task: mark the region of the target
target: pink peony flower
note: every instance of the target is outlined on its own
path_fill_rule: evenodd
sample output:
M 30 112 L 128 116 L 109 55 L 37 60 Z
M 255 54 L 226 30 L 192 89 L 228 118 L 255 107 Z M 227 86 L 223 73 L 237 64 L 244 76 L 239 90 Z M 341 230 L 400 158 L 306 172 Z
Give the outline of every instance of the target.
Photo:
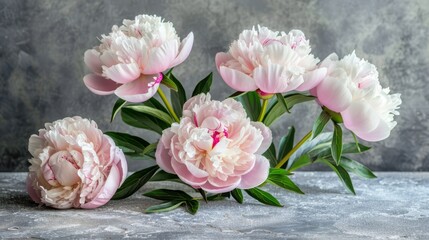
M 118 97 L 131 102 L 142 102 L 147 100 L 153 96 L 156 92 L 162 79 L 161 71 L 162 72 L 183 62 L 188 56 L 191 50 L 193 43 L 193 32 L 189 33 L 187 37 L 181 42 L 171 22 L 165 22 L 158 16 L 138 15 L 134 20 L 129 20 L 125 19 L 122 26 L 113 26 L 112 31 L 109 35 L 102 35 L 101 44 L 93 49 L 90 49 L 85 52 L 84 59 L 85 63 L 94 73 L 84 76 L 84 83 L 94 94 L 105 95 L 115 93 Z
M 78 117 L 72 117 L 45 124 L 45 129 L 40 129 L 38 135 L 32 135 L 29 140 L 29 151 L 33 157 L 30 161 L 31 164 L 27 180 L 27 191 L 34 202 L 60 209 L 73 208 L 95 208 L 103 205 L 108 202 L 125 179 L 127 174 L 127 162 L 121 150 L 117 148 L 111 138 L 104 134 L 97 127 L 96 122 Z
M 233 99 L 227 99 L 221 102 L 210 100 L 210 95 L 200 94 L 188 100 L 184 105 L 183 116 L 180 123 L 175 123 L 169 128 L 164 130 L 156 150 L 156 162 L 164 171 L 178 175 L 182 181 L 196 188 L 200 188 L 212 193 L 220 193 L 230 191 L 236 188 L 247 189 L 255 187 L 264 182 L 268 176 L 269 162 L 261 154 L 267 150 L 272 140 L 271 130 L 260 122 L 251 122 L 241 104 Z
M 368 141 L 379 141 L 385 139 L 390 135 L 390 131 L 396 126 L 396 121 L 394 121 L 394 115 L 399 115 L 398 109 L 401 102 L 400 94 L 389 94 L 389 88 L 382 88 L 379 82 L 377 69 L 374 65 L 364 60 L 357 57 L 354 52 L 340 60 L 336 54 L 331 54 L 321 63 L 321 67 L 327 68 L 328 72 L 326 77 L 317 87 L 310 91 L 316 96 L 320 104 L 325 106 L 331 110 L 340 113 L 343 119 L 345 127 L 353 132 L 359 137 Z
M 310 54 L 311 48 L 303 33 L 299 30 L 292 30 L 287 34 L 283 32 L 274 32 L 265 27 L 258 26 L 258 30 L 245 30 L 239 35 L 239 39 L 234 41 L 231 45 L 227 53 L 221 52 L 216 55 L 216 64 L 219 72 L 225 82 L 232 88 L 238 91 L 252 91 L 256 90 L 263 95 L 269 95 L 277 93 L 282 93 L 294 90 L 303 91 L 309 90 L 319 83 L 322 78 L 326 75 L 326 69 L 315 67 L 319 60 Z

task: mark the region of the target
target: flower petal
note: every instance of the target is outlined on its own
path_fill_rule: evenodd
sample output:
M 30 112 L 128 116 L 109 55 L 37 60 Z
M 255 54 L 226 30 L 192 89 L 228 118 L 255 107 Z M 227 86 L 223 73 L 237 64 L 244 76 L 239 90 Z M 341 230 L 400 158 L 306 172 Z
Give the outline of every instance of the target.
M 208 183 L 213 186 L 217 188 L 221 188 L 233 186 L 237 186 L 240 182 L 241 178 L 240 176 L 228 176 L 226 180 L 224 181 L 216 177 L 209 177 L 208 179 Z
M 344 122 L 344 126 L 348 129 L 352 131 L 363 132 L 370 132 L 374 130 L 378 126 L 380 122 L 380 118 L 377 113 L 365 100 L 358 100 L 352 102 L 348 108 L 341 112 L 342 117 Z
M 239 185 L 240 181 L 237 181 L 232 185 L 224 187 L 218 187 L 214 186 L 208 182 L 201 186 L 202 189 L 210 193 L 223 193 L 231 191 L 237 187 Z
M 175 59 L 171 62 L 169 67 L 167 68 L 171 68 L 176 66 L 182 63 L 189 55 L 193 45 L 194 37 L 194 36 L 192 32 L 190 32 L 187 37 L 182 40 L 180 47 L 179 52 Z
M 184 164 L 180 163 L 177 161 L 171 161 L 172 168 L 174 169 L 175 174 L 177 174 L 182 181 L 193 186 L 200 186 L 206 183 L 207 181 L 207 177 L 199 178 L 193 175 Z
M 90 209 L 99 207 L 106 204 L 113 196 L 118 188 L 121 182 L 121 174 L 119 170 L 116 165 L 112 165 L 111 169 L 110 170 L 109 176 L 108 176 L 104 185 L 96 197 L 89 202 L 85 203 L 80 206 L 81 208 Z
M 178 53 L 179 44 L 177 40 L 173 39 L 163 43 L 160 47 L 151 49 L 148 56 L 143 63 L 143 69 L 142 73 L 146 75 L 157 74 L 162 72 L 168 69 L 174 60 Z
M 287 88 L 288 82 L 283 77 L 283 67 L 277 64 L 270 64 L 266 67 L 260 66 L 255 68 L 253 72 L 253 76 L 257 86 L 262 92 L 270 94 L 275 93 L 279 93 L 283 91 L 283 90 Z
M 88 74 L 83 79 L 84 83 L 89 90 L 94 93 L 100 95 L 108 95 L 113 93 L 113 92 L 121 85 L 115 82 L 98 75 L 94 74 Z
M 169 151 L 167 147 L 171 145 L 171 139 L 173 135 L 173 131 L 172 133 L 169 127 L 163 131 L 161 138 L 158 143 L 157 146 L 155 154 L 157 166 L 158 164 L 163 171 L 170 173 L 175 174 L 175 172 L 171 165 L 172 159 L 173 158 L 169 155 Z
M 103 76 L 112 80 L 118 83 L 122 83 L 123 84 L 128 83 L 136 79 L 140 76 L 140 71 L 139 67 L 137 63 L 131 63 L 127 64 L 122 63 L 118 64 L 117 64 L 110 67 L 103 67 Z
M 261 155 L 256 155 L 256 161 L 254 166 L 252 170 L 245 175 L 241 177 L 241 181 L 238 187 L 242 189 L 248 189 L 256 187 L 263 183 L 266 180 L 268 176 L 269 170 L 270 165 L 268 160 L 264 157 Z
M 259 148 L 256 152 L 256 154 L 261 154 L 265 152 L 270 146 L 272 142 L 272 134 L 271 129 L 264 125 L 263 123 L 259 122 L 251 122 L 251 125 L 256 128 L 260 130 L 264 139 L 263 140 Z
M 123 85 L 115 90 L 115 94 L 119 97 L 127 101 L 132 102 L 143 102 L 151 98 L 157 91 L 159 86 L 158 75 L 142 75 L 139 79 Z
M 352 99 L 352 95 L 346 85 L 348 82 L 343 79 L 347 77 L 345 73 L 337 77 L 328 77 L 321 82 L 317 87 L 317 96 L 319 101 L 325 106 L 331 110 L 336 112 L 340 112 L 345 110 L 351 103 Z
M 36 173 L 34 172 L 30 172 L 27 177 L 26 184 L 26 188 L 28 193 L 33 201 L 37 203 L 41 203 L 41 197 L 40 193 L 35 190 L 33 186 L 33 184 L 36 180 Z
M 365 133 L 365 132 L 358 131 L 354 132 L 358 137 L 364 140 L 372 142 L 380 141 L 385 139 L 389 137 L 390 135 L 391 130 L 386 122 L 382 121 L 380 121 L 379 126 L 378 124 L 377 128 L 370 132 Z
M 100 74 L 102 73 L 102 63 L 100 59 L 100 52 L 94 49 L 89 49 L 85 51 L 84 56 L 84 61 L 85 63 L 91 71 L 95 73 Z
M 222 52 L 220 52 L 216 54 L 215 59 L 216 66 L 218 71 L 220 71 L 220 68 L 222 64 L 224 64 L 231 59 L 233 58 L 229 54 Z
M 298 88 L 295 89 L 298 91 L 307 91 L 314 88 L 315 87 L 326 77 L 327 72 L 327 68 L 319 68 L 309 72 L 308 72 L 303 75 L 304 81 Z
M 238 91 L 253 91 L 257 89 L 258 88 L 256 85 L 254 80 L 249 76 L 241 72 L 234 69 L 223 66 L 221 66 L 219 70 L 220 74 L 227 85 L 234 89 Z

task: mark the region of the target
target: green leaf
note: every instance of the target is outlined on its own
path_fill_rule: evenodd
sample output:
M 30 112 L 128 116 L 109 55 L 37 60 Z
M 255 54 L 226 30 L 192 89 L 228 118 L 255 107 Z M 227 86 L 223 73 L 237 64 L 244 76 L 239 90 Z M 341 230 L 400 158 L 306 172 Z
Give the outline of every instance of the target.
M 178 79 L 174 76 L 172 72 L 171 71 L 165 75 L 167 77 L 176 84 L 178 90 L 176 91 L 170 91 L 170 97 L 173 109 L 176 114 L 180 117 L 182 114 L 183 106 L 187 99 L 185 90 L 184 88 Z
M 166 75 L 163 74 L 163 80 L 162 78 L 161 84 L 162 84 L 173 90 L 177 92 L 178 91 L 178 87 L 175 82 Z
M 287 170 L 290 172 L 292 172 L 302 167 L 312 164 L 313 162 L 308 154 L 303 154 L 305 155 L 301 155 L 298 159 L 294 161 L 290 168 Z
M 287 175 L 273 174 L 268 176 L 268 181 L 271 183 L 282 188 L 296 193 L 303 194 L 305 193 L 301 191 L 301 190 Z
M 171 125 L 174 121 L 168 114 L 162 111 L 152 107 L 139 105 L 140 106 L 128 106 L 124 108 L 135 110 L 133 111 L 136 111 L 142 113 L 147 114 L 160 120 L 166 123 Z
M 133 151 L 137 153 L 143 153 L 144 149 L 150 144 L 148 142 L 144 140 L 139 137 L 124 133 L 116 132 L 107 132 L 103 133 L 105 134 L 112 138 L 116 145 L 122 148 L 125 148 Z
M 145 209 L 145 213 L 156 213 L 172 211 L 172 210 L 176 209 L 186 202 L 185 201 L 181 201 L 173 200 L 174 201 L 165 202 L 161 204 L 151 206 Z
M 150 99 L 140 104 L 130 104 L 130 106 L 137 106 L 142 105 L 154 108 L 162 111 L 166 113 L 167 114 L 169 114 L 168 110 L 156 99 L 154 98 L 150 98 Z
M 259 97 L 257 93 L 253 91 L 254 92 L 248 92 L 238 97 L 237 100 L 241 102 L 243 106 L 246 111 L 248 117 L 253 121 L 257 121 L 258 118 L 261 110 L 261 102 Z
M 234 93 L 227 97 L 228 98 L 236 98 L 246 93 L 247 92 L 242 92 L 238 91 Z
M 352 181 L 349 174 L 348 173 L 342 166 L 338 166 L 325 159 L 319 159 L 316 161 L 321 162 L 329 166 L 337 175 L 343 184 L 351 193 L 356 194 L 354 189 Z
M 346 154 L 350 154 L 361 153 L 370 150 L 371 148 L 362 144 L 358 143 L 359 149 L 358 149 L 356 143 L 345 143 L 347 144 L 343 144 L 343 146 L 342 155 Z M 329 145 L 318 148 L 311 151 L 310 156 L 315 158 L 319 157 L 320 158 L 331 157 L 331 146 L 329 143 Z M 359 151 L 360 148 L 360 153 Z
M 275 166 L 277 164 L 276 151 L 275 146 L 272 142 L 270 146 L 264 154 L 263 152 L 263 156 L 264 156 L 270 161 L 270 165 L 273 166 Z
M 285 107 L 284 109 L 283 103 L 281 103 L 277 101 L 267 112 L 263 121 L 265 125 L 269 127 L 272 124 L 281 116 L 286 112 Z M 289 110 L 295 105 L 299 103 L 301 103 L 313 100 L 315 97 L 298 93 L 294 93 L 296 94 L 291 94 L 284 96 L 285 103 Z
M 186 204 L 186 210 L 193 215 L 195 215 L 196 214 L 198 210 L 200 205 L 199 201 L 195 200 L 189 200 L 185 202 Z
M 367 151 L 371 149 L 372 148 L 359 143 L 358 144 L 354 143 L 346 143 L 348 144 L 343 144 L 343 149 L 342 153 L 345 154 L 362 153 Z
M 168 201 L 173 200 L 192 200 L 192 197 L 186 193 L 182 191 L 178 190 L 161 189 L 157 189 L 145 193 L 143 194 L 144 196 L 160 200 L 164 200 Z
M 282 110 L 284 110 L 289 113 L 290 113 L 290 111 L 284 98 L 282 94 L 281 93 L 277 93 L 276 95 L 278 103 L 280 103 L 280 104 L 284 109 Z
M 112 111 L 110 122 L 113 122 L 114 119 L 117 114 L 121 109 L 127 102 L 126 101 L 122 99 L 118 99 L 115 103 L 113 108 Z
M 273 175 L 288 175 L 291 173 L 289 173 L 284 169 L 279 168 L 275 168 L 271 167 L 269 170 L 269 174 L 270 176 Z
M 121 115 L 123 122 L 131 126 L 150 130 L 159 133 L 157 134 L 162 134 L 163 129 L 170 127 L 171 126 L 167 124 L 162 121 L 159 120 L 146 114 L 130 109 L 124 107 L 121 111 Z
M 331 150 L 332 156 L 337 166 L 340 164 L 343 147 L 342 140 L 342 130 L 340 126 L 336 123 L 334 123 L 334 131 L 331 146 Z
M 162 170 L 160 170 L 149 180 L 152 181 L 180 181 L 179 177 L 178 176 L 174 174 L 168 173 Z
M 342 157 L 340 165 L 341 166 L 346 170 L 349 172 L 353 173 L 364 178 L 370 179 L 377 178 L 375 174 L 368 168 L 362 164 L 354 160 L 344 157 Z
M 148 154 L 155 152 L 157 147 L 158 143 L 152 143 L 145 147 L 144 151 L 143 149 L 143 154 L 147 155 Z
M 331 118 L 331 116 L 327 113 L 324 111 L 323 110 L 315 122 L 313 126 L 312 133 L 312 139 L 313 139 L 319 135 L 323 130 L 328 122 Z
M 243 202 L 243 197 L 242 190 L 237 188 L 231 191 L 232 198 L 233 197 L 238 203 L 242 204 Z
M 331 141 L 332 137 L 332 133 L 321 133 L 320 135 L 313 139 L 306 142 L 293 154 L 292 154 L 287 163 L 287 165 L 286 169 L 289 170 L 296 160 L 300 158 L 303 155 L 311 151 L 316 148 L 320 145 L 325 143 Z
M 282 137 L 280 140 L 279 146 L 278 161 L 280 161 L 292 150 L 294 142 L 295 130 L 295 129 L 293 126 L 288 128 L 288 134 Z
M 258 188 L 253 188 L 251 189 L 247 189 L 245 190 L 248 195 L 260 202 L 264 204 L 273 206 L 282 207 L 282 206 L 276 198 L 269 193 L 262 190 Z
M 153 166 L 136 172 L 129 176 L 124 182 L 117 190 L 115 194 L 112 199 L 117 200 L 126 198 L 130 196 L 138 190 L 145 184 L 146 184 L 159 168 L 158 166 Z
M 211 194 L 207 196 L 207 200 L 209 201 L 213 201 L 224 200 L 225 198 L 226 197 L 221 194 Z
M 207 203 L 208 201 L 206 193 L 203 189 L 200 188 L 196 190 L 200 193 L 200 194 L 205 202 Z
M 214 73 L 210 73 L 210 74 L 200 81 L 196 86 L 192 94 L 192 96 L 195 96 L 201 93 L 208 93 L 210 90 L 212 82 L 213 74 Z

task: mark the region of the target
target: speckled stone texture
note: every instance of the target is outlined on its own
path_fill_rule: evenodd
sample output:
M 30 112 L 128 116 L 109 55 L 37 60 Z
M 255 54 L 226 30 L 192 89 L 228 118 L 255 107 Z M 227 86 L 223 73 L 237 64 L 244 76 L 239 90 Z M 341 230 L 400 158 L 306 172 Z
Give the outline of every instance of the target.
M 194 47 L 188 60 L 174 70 L 185 86 L 190 92 L 197 82 L 212 70 L 216 73 L 212 93 L 215 99 L 223 98 L 234 92 L 223 83 L 215 69 L 214 57 L 217 52 L 226 50 L 230 42 L 243 30 L 259 23 L 275 30 L 289 31 L 294 28 L 302 29 L 310 40 L 315 55 L 322 59 L 335 50 L 341 57 L 355 49 L 358 55 L 369 60 L 378 66 L 382 83 L 390 86 L 393 92 L 402 92 L 403 102 L 398 124 L 390 139 L 376 144 L 374 150 L 362 157 L 362 161 L 376 170 L 393 170 L 414 171 L 429 170 L 429 100 L 428 95 L 429 57 L 429 1 L 425 0 L 303 0 L 284 0 L 280 1 L 250 0 L 231 1 L 227 0 L 212 0 L 208 1 L 180 0 L 175 1 L 161 0 L 86 1 L 0 0 L 0 171 L 26 170 L 28 155 L 26 148 L 27 139 L 47 122 L 69 116 L 80 115 L 96 120 L 102 129 L 119 130 L 134 133 L 155 141 L 159 136 L 129 128 L 117 119 L 113 124 L 109 123 L 110 110 L 115 100 L 114 96 L 96 96 L 84 87 L 82 79 L 87 71 L 83 62 L 83 52 L 98 43 L 97 37 L 110 31 L 111 26 L 139 14 L 157 14 L 174 23 L 179 35 L 183 37 L 192 30 L 195 35 Z M 297 107 L 292 115 L 275 124 L 273 130 L 277 140 L 286 133 L 287 126 L 296 125 L 300 137 L 308 131 L 319 111 L 316 103 L 308 103 Z M 143 164 L 133 162 L 130 169 L 138 169 Z
M 428 227 L 429 223 L 429 173 L 378 173 L 379 178 L 374 180 L 354 179 L 357 196 L 346 193 L 334 173 L 324 172 L 298 172 L 293 178 L 307 195 L 300 195 L 287 192 L 269 185 L 268 190 L 286 206 L 282 208 L 261 205 L 245 195 L 245 203 L 241 205 L 232 200 L 215 201 L 208 204 L 202 203 L 199 212 L 194 217 L 182 209 L 160 214 L 143 214 L 145 208 L 159 202 L 142 196 L 143 192 L 157 187 L 176 188 L 181 186 L 165 183 L 149 184 L 128 199 L 117 201 L 112 201 L 105 206 L 94 210 L 56 210 L 38 206 L 31 202 L 25 191 L 25 173 L 0 173 L 0 238 L 25 238 L 48 239 L 62 238 L 73 239 L 116 239 L 120 238 L 165 239 L 429 239 Z

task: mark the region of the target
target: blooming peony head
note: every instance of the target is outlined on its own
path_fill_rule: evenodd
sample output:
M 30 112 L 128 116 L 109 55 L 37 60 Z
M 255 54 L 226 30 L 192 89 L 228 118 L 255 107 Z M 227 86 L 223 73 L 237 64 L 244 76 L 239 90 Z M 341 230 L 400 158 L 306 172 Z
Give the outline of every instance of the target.
M 305 38 L 304 33 L 299 30 L 293 30 L 286 34 L 285 32 L 274 32 L 265 27 L 258 26 L 257 31 L 254 27 L 252 30 L 245 30 L 239 35 L 239 39 L 234 41 L 230 46 L 229 51 L 225 53 L 221 52 L 216 55 L 216 64 L 219 72 L 225 82 L 232 88 L 238 91 L 252 91 L 257 90 L 262 95 L 269 95 L 277 93 L 282 93 L 294 90 L 305 91 L 310 89 L 317 85 L 326 74 L 326 69 L 315 67 L 319 60 L 312 55 L 309 41 Z
M 159 16 L 139 15 L 133 20 L 124 20 L 121 26 L 113 26 L 112 32 L 107 35 L 102 35 L 100 45 L 86 51 L 84 57 L 84 61 L 93 73 L 89 74 L 84 77 L 84 84 L 93 92 L 100 95 L 114 94 L 123 99 L 132 102 L 142 102 L 152 97 L 156 92 L 162 79 L 161 71 L 162 72 L 183 62 L 188 56 L 191 50 L 193 43 L 193 32 L 189 33 L 187 37 L 181 42 L 171 22 L 165 22 Z
M 29 145 L 28 149 L 32 156 L 27 183 L 27 191 L 34 202 L 60 209 L 73 208 L 95 208 L 106 204 L 112 197 L 127 175 L 127 163 L 122 151 L 116 147 L 112 139 L 99 130 L 95 122 L 79 117 L 72 117 L 45 124 L 45 129 L 40 129 L 38 135 L 32 135 L 29 140 Z
M 317 98 L 320 103 L 331 110 L 340 113 L 343 119 L 345 127 L 353 132 L 359 137 L 368 141 L 379 141 L 385 139 L 390 135 L 390 131 L 397 125 L 394 119 L 394 115 L 399 115 L 398 109 L 401 102 L 400 94 L 390 94 L 389 88 L 382 88 L 379 81 L 377 69 L 374 65 L 363 59 L 358 58 L 354 52 L 340 60 L 336 54 L 332 54 L 323 61 L 320 66 L 328 69 L 328 73 L 318 86 L 311 91 Z
M 269 162 L 261 154 L 267 150 L 272 140 L 271 130 L 261 123 L 253 122 L 247 117 L 244 109 L 240 103 L 232 99 L 227 99 L 222 102 L 211 100 L 209 94 L 200 94 L 188 100 L 184 105 L 183 116 L 180 123 L 175 123 L 169 128 L 164 130 L 156 150 L 156 162 L 164 171 L 178 175 L 181 180 L 194 187 L 213 193 L 219 193 L 231 191 L 235 188 L 247 189 L 255 187 L 264 182 L 268 176 Z

